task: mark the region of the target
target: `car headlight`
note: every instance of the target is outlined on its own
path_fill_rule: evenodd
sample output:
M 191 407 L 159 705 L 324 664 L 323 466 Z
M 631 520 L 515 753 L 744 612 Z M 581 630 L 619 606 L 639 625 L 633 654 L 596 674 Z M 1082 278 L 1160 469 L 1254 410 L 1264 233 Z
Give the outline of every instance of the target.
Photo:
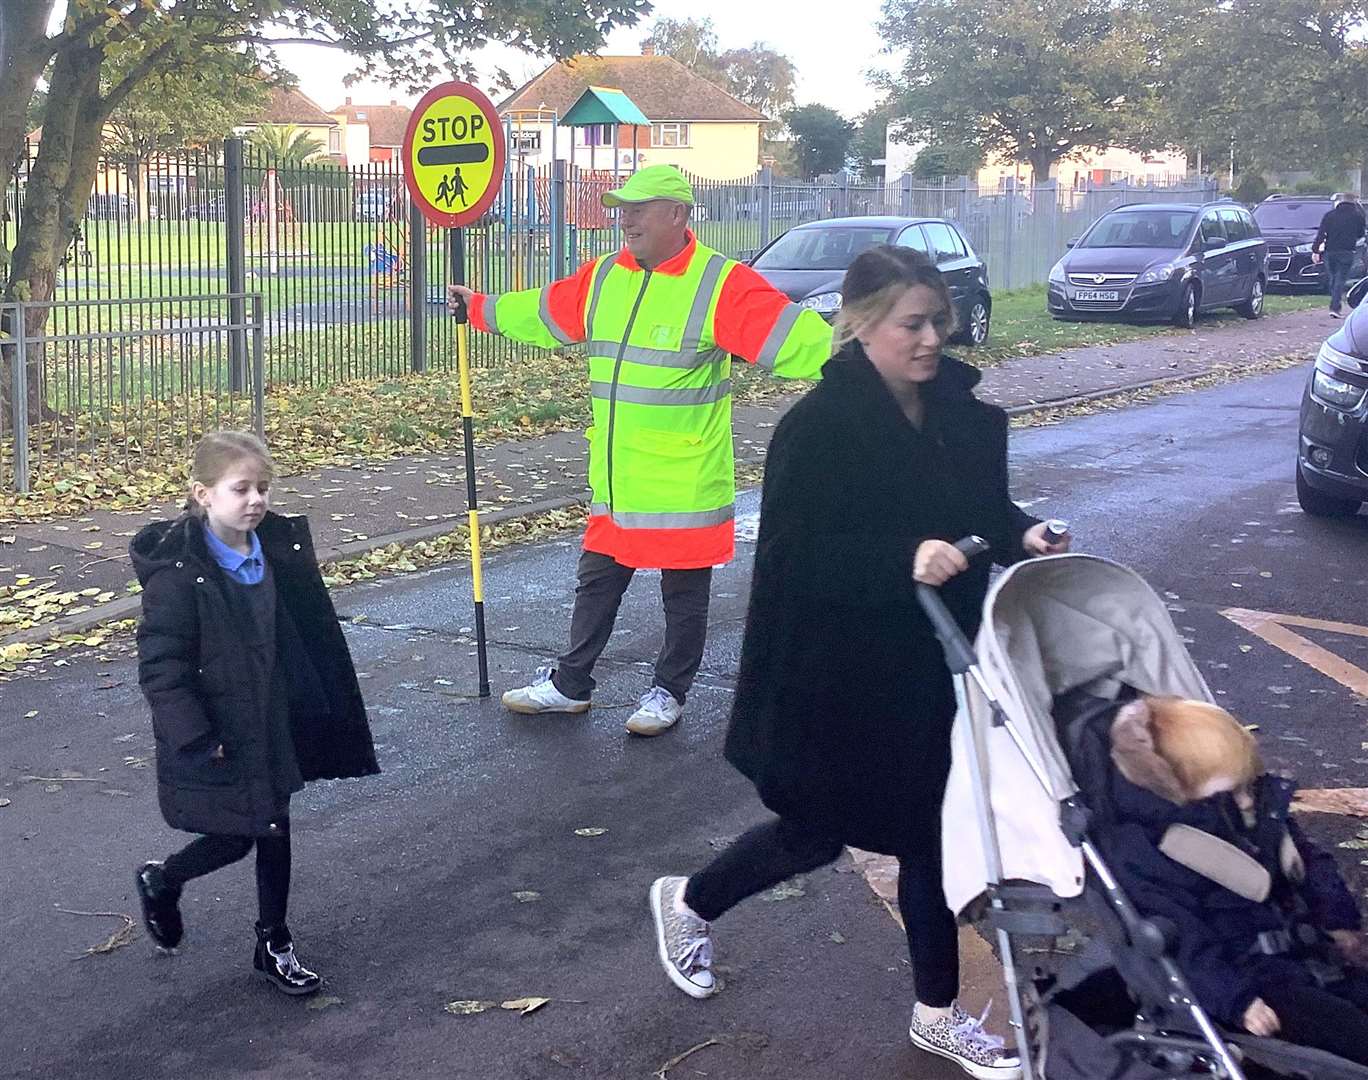
M 1314 372 L 1311 389 L 1312 396 L 1322 403 L 1346 411 L 1353 411 L 1361 405 L 1368 391 L 1363 387 L 1352 384 L 1336 377 L 1318 367 Z
M 832 314 L 840 310 L 842 306 L 842 294 L 838 291 L 832 291 L 810 296 L 801 301 L 800 307 L 823 314 Z
M 1165 282 L 1171 278 L 1176 268 L 1175 264 L 1169 263 L 1149 268 L 1138 277 L 1137 284 L 1147 284 Z
M 1310 254 L 1313 250 L 1313 244 L 1311 243 L 1302 244 L 1296 245 L 1293 250 L 1297 253 L 1302 254 Z
M 1062 285 L 1066 283 L 1066 275 L 1063 261 L 1061 260 L 1055 264 L 1050 271 L 1048 279 L 1050 283 Z

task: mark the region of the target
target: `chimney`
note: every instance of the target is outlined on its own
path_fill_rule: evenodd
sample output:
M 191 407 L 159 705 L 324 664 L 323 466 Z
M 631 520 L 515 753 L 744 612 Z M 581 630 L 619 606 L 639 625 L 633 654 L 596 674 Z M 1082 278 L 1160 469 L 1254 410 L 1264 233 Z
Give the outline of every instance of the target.
M 641 48 L 641 55 L 645 57 L 651 57 L 656 55 L 655 46 L 649 42 L 645 42 Z
M 344 106 L 348 107 L 352 106 L 353 100 L 351 96 L 346 96 L 344 102 Z
M 397 99 L 391 98 L 389 103 L 391 107 L 397 107 L 398 105 Z

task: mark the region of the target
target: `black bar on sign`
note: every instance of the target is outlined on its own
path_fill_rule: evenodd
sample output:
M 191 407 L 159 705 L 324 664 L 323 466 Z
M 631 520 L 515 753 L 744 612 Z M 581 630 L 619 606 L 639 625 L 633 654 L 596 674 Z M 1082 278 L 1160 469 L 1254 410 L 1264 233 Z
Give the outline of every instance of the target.
M 490 153 L 489 147 L 482 143 L 463 143 L 423 147 L 416 155 L 418 164 L 426 166 L 436 166 L 480 163 L 489 159 Z

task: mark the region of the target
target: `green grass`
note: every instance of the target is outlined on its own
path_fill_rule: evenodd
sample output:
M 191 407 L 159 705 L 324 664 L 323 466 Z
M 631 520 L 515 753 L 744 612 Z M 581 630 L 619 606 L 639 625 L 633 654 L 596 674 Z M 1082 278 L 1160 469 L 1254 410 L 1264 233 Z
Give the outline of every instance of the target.
M 1016 357 L 1047 354 L 1077 347 L 1109 345 L 1177 332 L 1170 324 L 1143 324 L 1112 322 L 1069 322 L 1053 320 L 1046 310 L 1046 287 L 1042 285 L 994 294 L 992 324 L 988 341 L 984 346 L 965 353 L 982 366 Z M 1292 311 L 1325 307 L 1326 298 L 1318 294 L 1276 295 L 1266 296 L 1265 315 L 1270 316 Z M 1198 326 L 1206 327 L 1245 322 L 1230 308 L 1202 315 Z

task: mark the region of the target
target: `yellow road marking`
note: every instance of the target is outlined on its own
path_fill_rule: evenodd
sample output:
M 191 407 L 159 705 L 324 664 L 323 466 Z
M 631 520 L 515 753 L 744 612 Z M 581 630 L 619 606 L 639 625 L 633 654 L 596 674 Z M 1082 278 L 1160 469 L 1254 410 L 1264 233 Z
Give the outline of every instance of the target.
M 1356 817 L 1368 817 L 1368 788 L 1345 788 L 1341 789 L 1319 789 L 1299 790 L 1296 794 L 1292 809 L 1303 811 L 1334 814 Z
M 1291 630 L 1290 626 L 1368 638 L 1368 628 L 1352 624 L 1230 607 L 1220 612 L 1224 617 L 1344 686 L 1355 694 L 1368 697 L 1368 672 L 1316 643 Z

